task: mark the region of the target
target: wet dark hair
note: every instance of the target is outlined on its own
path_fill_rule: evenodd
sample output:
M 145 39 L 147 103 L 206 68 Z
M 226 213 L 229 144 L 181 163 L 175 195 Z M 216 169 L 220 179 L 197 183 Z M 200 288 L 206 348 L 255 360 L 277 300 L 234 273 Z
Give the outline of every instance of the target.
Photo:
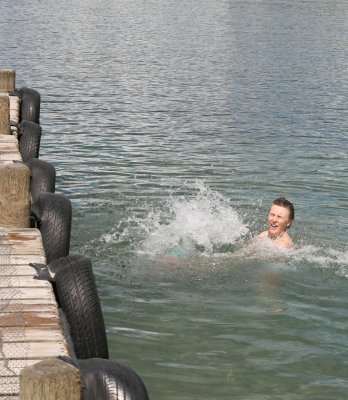
M 279 197 L 272 202 L 272 205 L 275 205 L 283 207 L 288 209 L 290 213 L 290 217 L 291 221 L 293 221 L 295 217 L 295 212 L 293 204 L 285 198 L 283 197 Z

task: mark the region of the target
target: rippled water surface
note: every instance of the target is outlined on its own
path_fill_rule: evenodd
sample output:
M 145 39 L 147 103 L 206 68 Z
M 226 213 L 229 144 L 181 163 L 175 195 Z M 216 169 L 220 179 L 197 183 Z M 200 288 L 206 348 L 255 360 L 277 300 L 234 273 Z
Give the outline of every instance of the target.
M 1 33 L 0 50 L 1 67 L 11 67 L 17 70 L 17 86 L 30 86 L 40 91 L 42 98 L 41 124 L 44 132 L 40 157 L 53 163 L 58 173 L 57 191 L 68 195 L 74 206 L 72 253 L 83 253 L 92 259 L 107 327 L 111 358 L 123 362 L 135 369 L 145 382 L 152 399 L 181 400 L 348 399 L 348 274 L 347 149 L 348 3 L 344 0 L 289 1 L 283 0 L 149 0 L 18 1 L 2 0 L 0 18 Z M 297 246 L 292 253 L 277 252 L 266 244 L 253 244 L 249 240 L 265 227 L 269 203 L 282 194 L 295 204 L 296 218 L 290 231 Z M 180 261 L 173 264 L 167 255 L 180 256 Z

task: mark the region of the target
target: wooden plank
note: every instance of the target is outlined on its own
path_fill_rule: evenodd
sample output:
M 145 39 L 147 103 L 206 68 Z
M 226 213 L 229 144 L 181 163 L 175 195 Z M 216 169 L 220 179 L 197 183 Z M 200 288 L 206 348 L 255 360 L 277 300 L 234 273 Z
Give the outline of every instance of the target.
M 25 300 L 24 302 L 20 300 L 0 301 L 0 313 L 12 313 L 35 312 L 56 312 L 57 306 L 55 303 L 55 299 L 53 297 L 49 303 L 49 298 L 47 303 L 43 304 L 42 300 Z
M 36 238 L 41 238 L 41 234 L 39 230 L 35 228 L 2 228 L 1 230 L 0 228 L 0 233 L 1 237 L 5 240 L 8 240 L 11 244 L 12 242 L 30 240 L 33 238 L 38 239 Z
M 0 247 L 2 247 L 1 254 L 16 255 L 32 255 L 30 254 L 45 255 L 44 251 L 41 234 L 38 229 L 28 228 L 21 229 L 4 229 L 0 230 Z
M 11 288 L 15 286 L 20 289 L 24 288 L 24 287 L 28 288 L 51 287 L 51 283 L 50 282 L 46 280 L 34 279 L 34 273 L 33 276 L 19 276 L 7 275 L 1 274 L 1 282 L 0 287 L 1 289 L 6 288 Z M 35 272 L 34 268 L 32 272 Z
M 18 150 L 14 143 L 1 143 L 1 149 L 0 147 L 1 153 L 10 153 L 17 152 Z
M 18 146 L 18 140 L 15 136 L 9 135 L 1 135 L 0 138 L 0 147 L 2 143 L 11 143 L 16 144 L 17 148 Z M 1 150 L 1 146 L 0 148 Z
M 10 261 L 16 261 L 16 264 L 11 263 L 1 264 L 0 267 L 0 277 L 10 275 L 15 277 L 18 276 L 29 276 L 33 277 L 36 273 L 35 269 L 28 264 L 20 264 L 16 257 L 12 257 L 15 259 Z M 40 258 L 30 255 L 30 260 L 33 256 L 33 261 L 31 262 L 35 263 L 44 264 L 45 262 L 44 258 Z
M 12 162 L 14 161 L 22 161 L 22 159 L 21 155 L 19 151 L 14 151 L 10 153 L 4 153 L 0 152 L 0 162 L 4 164 L 14 163 Z
M 22 161 L 22 159 L 21 155 L 19 151 L 18 140 L 16 135 L 0 135 L 0 162 L 4 163 L 5 164 L 11 163 L 14 161 Z
M 35 228 L 4 228 L 0 229 L 0 235 L 2 240 L 6 240 L 7 241 L 11 244 L 17 244 L 18 242 L 22 242 L 41 239 L 41 234 L 39 230 Z
M 46 260 L 45 255 L 29 254 L 31 255 L 9 254 L 3 255 L 2 250 L 3 245 L 1 243 L 0 246 L 0 253 L 3 258 L 3 264 L 0 264 L 0 270 L 3 266 L 4 270 L 6 268 L 12 269 L 10 268 L 19 268 L 24 265 L 28 268 L 33 268 L 29 266 L 29 263 L 34 263 L 45 264 Z M 6 261 L 4 258 L 5 255 L 8 259 Z
M 18 333 L 18 328 L 11 327 L 7 327 L 1 328 L 1 342 L 19 342 L 23 341 L 25 342 L 29 341 L 38 342 L 49 342 L 56 341 L 65 342 L 65 339 L 60 328 L 54 328 L 50 326 L 48 327 L 26 327 L 22 329 Z
M 31 366 L 37 363 L 39 360 L 34 359 L 30 359 L 28 360 L 24 358 L 20 359 L 10 359 L 8 360 L 0 359 L 0 376 L 4 377 L 9 376 L 17 376 L 19 377 L 20 370 L 25 367 L 27 366 Z M 1 392 L 1 387 L 0 389 L 0 394 Z
M 32 359 L 41 360 L 45 358 L 52 357 L 56 357 L 59 355 L 68 355 L 66 350 L 65 343 L 59 342 L 43 342 L 38 342 L 16 343 L 3 343 L 2 347 L 2 351 L 0 353 L 0 359 Z
M 56 327 L 60 326 L 60 322 L 58 313 L 52 311 L 50 312 L 34 312 L 12 313 L 0 313 L 0 329 L 4 327 L 39 327 L 56 325 Z
M 23 301 L 29 299 L 40 299 L 44 303 L 50 299 L 54 296 L 52 287 L 27 288 L 25 287 L 20 289 L 12 288 L 7 288 L 1 289 L 1 300 L 21 300 Z
M 17 96 L 11 96 L 10 94 L 9 98 L 10 102 L 10 120 L 16 122 L 17 124 L 19 120 L 20 106 L 20 98 Z
M 6 275 L 2 274 L 0 287 L 3 288 L 11 288 L 15 286 L 19 289 L 21 289 L 25 287 L 28 288 L 51 287 L 51 283 L 50 282 L 46 280 L 34 279 L 34 276 L 14 276 Z
M 15 396 L 19 394 L 19 377 L 15 376 L 14 377 L 10 376 L 11 377 L 0 377 L 0 382 L 1 394 L 0 399 L 4 399 L 4 395 L 9 396 L 11 396 L 11 398 L 11 400 L 15 398 L 16 397 L 12 397 L 13 396 Z

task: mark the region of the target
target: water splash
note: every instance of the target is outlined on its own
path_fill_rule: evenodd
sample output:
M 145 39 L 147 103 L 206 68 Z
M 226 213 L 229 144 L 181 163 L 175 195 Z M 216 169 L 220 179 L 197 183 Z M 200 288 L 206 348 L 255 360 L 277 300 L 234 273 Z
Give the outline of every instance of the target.
M 119 224 L 113 232 L 103 235 L 102 240 L 107 243 L 117 243 L 126 242 L 136 245 L 136 252 L 153 256 L 160 256 L 172 252 L 177 255 L 210 254 L 221 251 L 225 252 L 229 247 L 237 244 L 249 231 L 234 208 L 227 199 L 217 192 L 212 190 L 204 184 L 197 182 L 190 185 L 190 189 L 195 191 L 194 195 L 176 196 L 172 194 L 160 205 L 151 205 L 141 217 L 134 212 Z
M 171 211 L 167 214 L 163 214 L 161 210 L 151 216 L 153 229 L 145 239 L 142 244 L 142 251 L 150 253 L 160 254 L 170 251 L 181 254 L 204 253 L 213 254 L 220 246 L 227 245 L 233 245 L 249 231 L 241 220 L 238 214 L 225 198 L 201 184 L 197 185 L 198 193 L 194 198 L 171 198 L 168 203 L 166 209 Z
M 276 246 L 270 239 L 264 238 L 256 240 L 255 239 L 243 244 L 237 251 L 230 255 L 232 261 L 243 260 L 243 263 L 258 262 L 266 262 L 270 267 L 273 262 L 279 262 L 287 269 L 307 269 L 327 271 L 344 278 L 348 279 L 348 251 L 343 249 L 333 249 L 329 247 L 315 245 L 303 243 L 298 243 L 293 251 L 289 251 Z
M 223 269 L 244 265 L 273 264 L 281 265 L 288 269 L 308 269 L 329 271 L 335 275 L 348 279 L 348 251 L 344 249 L 334 249 L 321 244 L 310 244 L 313 238 L 307 237 L 295 240 L 295 250 L 290 252 L 276 247 L 271 241 L 250 239 L 257 235 L 256 228 L 248 226 L 235 207 L 226 198 L 203 183 L 199 182 L 191 182 L 166 192 L 167 197 L 163 201 L 138 204 L 128 211 L 126 218 L 122 219 L 112 231 L 102 236 L 98 241 L 104 243 L 101 247 L 105 253 L 118 251 L 119 257 L 122 253 L 127 261 L 140 255 L 143 263 L 144 257 L 150 260 L 158 260 L 167 255 L 172 255 L 177 259 L 186 258 L 186 263 L 194 264 L 198 263 L 202 269 L 204 264 L 208 268 L 212 266 Z M 178 196 L 178 192 L 186 194 Z M 202 256 L 207 259 L 202 261 Z M 137 261 L 133 259 L 129 262 Z
M 325 271 L 333 271 L 337 275 L 348 280 L 348 250 L 343 250 L 328 248 L 311 245 L 304 245 L 294 250 L 291 254 L 291 263 L 299 267 L 308 266 L 314 269 L 319 269 Z

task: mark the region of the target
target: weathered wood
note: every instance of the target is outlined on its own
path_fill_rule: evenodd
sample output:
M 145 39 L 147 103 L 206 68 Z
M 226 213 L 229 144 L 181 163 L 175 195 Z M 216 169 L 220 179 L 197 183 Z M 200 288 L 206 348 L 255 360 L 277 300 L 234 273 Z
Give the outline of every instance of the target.
M 16 135 L 0 135 L 0 162 L 2 163 L 6 162 L 7 163 L 12 163 L 15 161 L 22 161 L 22 158 L 20 153 L 19 150 L 18 140 Z
M 14 160 L 19 161 L 21 161 L 22 160 L 20 155 L 19 152 L 12 152 L 10 153 L 0 153 L 0 163 L 3 164 L 12 164 Z
M 27 366 L 31 366 L 35 364 L 39 361 L 41 361 L 42 360 L 32 359 L 28 359 L 28 360 L 24 358 L 22 359 L 12 359 L 8 360 L 0 359 L 0 372 L 1 376 L 6 376 L 10 375 L 11 376 L 15 375 L 17 379 L 19 386 L 19 378 L 20 372 L 23 368 Z M 1 387 L 0 392 L 0 397 L 1 395 L 2 389 Z
M 10 125 L 11 133 L 16 136 L 17 136 L 18 132 L 18 128 L 20 112 L 20 98 L 17 96 L 11 96 L 13 95 L 9 96 L 10 104 Z
M 11 133 L 10 126 L 10 103 L 9 96 L 4 94 L 0 94 L 0 135 L 8 135 Z
M 28 256 L 20 256 L 16 255 L 12 257 L 10 262 L 6 261 L 1 264 L 0 273 L 0 277 L 6 276 L 10 274 L 10 275 L 15 276 L 28 276 L 32 277 L 34 270 L 28 263 L 24 262 L 28 260 Z M 30 255 L 30 262 L 41 264 L 45 264 L 45 257 L 41 256 Z M 19 259 L 23 257 L 23 260 Z M 2 251 L 1 246 L 0 244 L 0 248 Z
M 21 255 L 40 255 L 44 256 L 44 251 L 41 234 L 38 229 L 28 228 L 19 229 L 15 228 L 9 229 L 3 229 L 2 231 L 0 227 L 0 247 L 4 247 L 1 252 L 1 254 L 15 254 L 16 256 Z M 34 272 L 34 269 L 31 270 Z
M 44 302 L 48 301 L 53 295 L 52 288 L 48 287 L 30 288 L 25 287 L 20 289 L 15 290 L 16 288 L 9 287 L 11 288 L 1 288 L 1 299 L 4 300 L 12 300 L 10 301 L 17 300 L 31 300 L 40 299 Z
M 7 270 L 2 269 L 0 276 L 1 276 L 1 288 L 13 287 L 15 284 L 17 288 L 24 288 L 24 287 L 28 288 L 51 287 L 51 283 L 46 280 L 34 279 L 34 268 L 33 271 L 32 276 L 28 275 L 21 276 L 12 274 L 11 276 L 8 272 L 6 275 Z
M 29 228 L 22 228 L 18 229 L 14 228 L 8 228 L 6 229 L 0 230 L 0 235 L 1 235 L 6 239 L 12 242 L 10 243 L 12 244 L 17 240 L 29 240 L 33 237 L 37 240 L 41 237 L 41 233 L 37 229 Z
M 20 399 L 20 374 L 27 366 L 36 365 L 31 371 L 31 376 L 38 375 L 36 363 L 62 355 L 74 354 L 70 341 L 65 340 L 68 334 L 62 330 L 63 321 L 58 308 L 51 283 L 45 280 L 33 279 L 37 272 L 28 263 L 46 264 L 46 259 L 41 234 L 38 229 L 29 229 L 29 217 L 30 195 L 29 189 L 30 173 L 29 168 L 23 164 L 18 144 L 17 133 L 20 110 L 20 98 L 8 93 L 15 90 L 15 72 L 11 70 L 0 70 L 0 259 L 0 400 L 3 398 Z M 42 384 L 32 383 L 32 390 L 26 391 L 29 385 L 25 385 L 21 399 L 81 399 L 81 382 L 74 386 L 70 384 L 66 370 L 79 374 L 77 369 L 67 364 L 58 366 L 60 371 L 54 378 L 50 378 L 56 359 L 52 365 L 43 366 L 44 375 Z M 78 395 L 71 397 L 66 393 L 72 393 L 75 386 Z
M 18 328 L 14 327 L 5 327 L 1 329 L 3 343 L 8 342 L 16 342 L 20 345 L 19 337 L 24 342 L 53 342 L 57 341 L 64 342 L 64 338 L 60 329 L 56 328 L 53 330 L 51 326 L 46 328 L 42 327 L 38 328 L 34 327 L 26 327 L 21 329 L 20 336 L 18 333 Z
M 32 326 L 38 326 L 45 327 L 53 325 L 57 327 L 60 322 L 58 313 L 51 312 L 53 313 L 45 312 L 24 312 L 19 315 L 16 313 L 0 313 L 0 327 L 12 327 L 19 326 L 17 327 Z
M 21 242 L 14 245 L 10 249 L 6 250 L 6 246 L 3 250 L 3 254 L 14 254 L 12 253 L 7 253 L 7 251 L 10 251 L 15 252 L 18 250 L 17 254 L 16 252 L 16 257 L 24 255 L 29 255 L 33 254 L 33 250 L 37 249 L 39 251 L 35 254 L 38 255 L 44 255 L 44 251 L 42 245 L 42 243 L 38 243 L 34 241 L 30 242 Z
M 19 163 L 12 163 L 14 164 L 0 165 L 0 210 L 1 214 L 0 221 L 0 226 L 4 227 L 25 228 L 29 227 L 30 188 L 29 190 L 30 176 L 30 170 L 26 165 Z
M 17 378 L 15 377 L 0 377 L 0 386 L 2 389 L 2 395 L 6 395 L 5 399 L 7 399 L 12 400 L 13 398 L 12 396 L 17 394 L 19 391 L 19 382 Z M 5 397 L 0 397 L 0 399 L 4 399 L 4 398 Z M 8 397 L 7 396 L 11 396 L 10 398 Z
M 31 254 L 29 258 L 28 255 L 23 254 L 25 255 L 15 254 L 17 255 L 11 256 L 10 265 L 14 267 L 16 266 L 27 265 L 30 263 L 41 263 L 45 264 L 46 260 L 45 256 L 32 254 Z M 4 259 L 3 266 L 6 262 Z
M 0 69 L 0 92 L 13 92 L 15 89 L 16 73 L 14 69 Z
M 12 144 L 16 143 L 17 145 L 17 149 L 18 147 L 18 141 L 16 137 L 12 136 L 7 136 L 3 135 L 1 136 L 0 137 L 0 147 L 2 144 L 5 143 L 14 143 Z M 0 148 L 0 152 L 1 150 L 1 146 Z
M 45 360 L 31 367 L 26 367 L 21 371 L 20 380 L 20 400 L 34 400 L 38 399 L 43 400 L 80 400 L 82 396 L 81 385 L 81 380 L 79 370 L 75 367 L 56 358 L 54 359 Z
M 0 353 L 0 359 L 35 359 L 39 360 L 45 358 L 54 357 L 58 355 L 67 355 L 65 346 L 63 342 L 41 342 L 28 342 L 23 345 L 23 343 L 2 343 L 2 350 Z
M 21 313 L 25 312 L 38 313 L 44 313 L 48 312 L 52 313 L 56 312 L 57 308 L 54 299 L 47 299 L 47 303 L 43 304 L 42 300 L 38 299 L 28 299 L 24 302 L 17 300 L 12 300 L 11 302 L 5 301 L 0 300 L 0 311 L 3 313 Z

